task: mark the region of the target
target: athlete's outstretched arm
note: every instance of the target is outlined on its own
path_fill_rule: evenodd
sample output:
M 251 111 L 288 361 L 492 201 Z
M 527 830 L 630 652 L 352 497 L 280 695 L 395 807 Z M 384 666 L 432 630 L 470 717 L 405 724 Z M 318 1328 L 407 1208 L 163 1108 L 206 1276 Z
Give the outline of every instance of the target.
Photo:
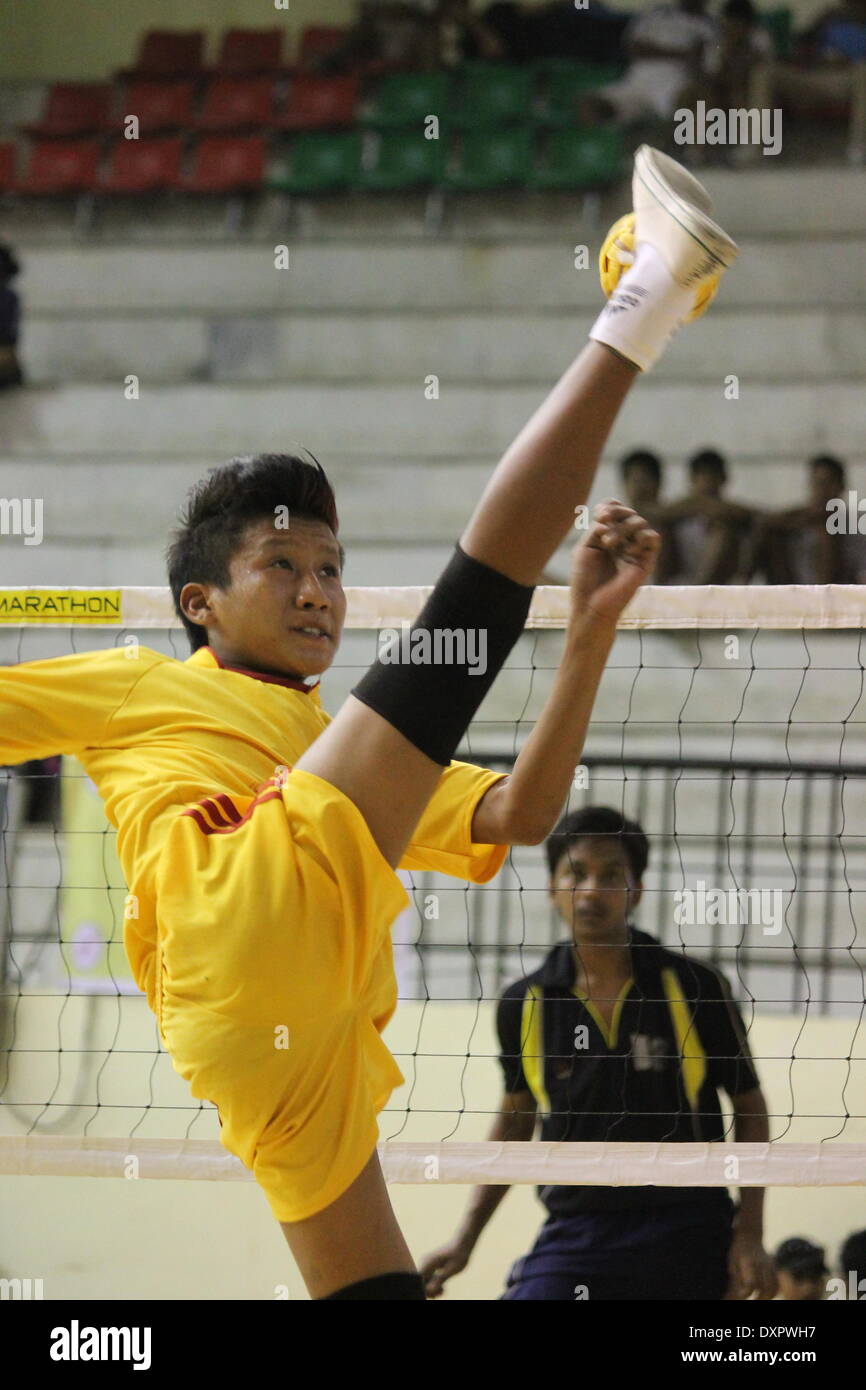
M 660 548 L 660 537 L 631 509 L 612 499 L 596 509 L 596 522 L 582 543 L 575 548 L 571 576 L 571 608 L 565 635 L 565 647 L 553 686 L 532 732 L 518 756 L 510 776 L 494 784 L 478 804 L 473 820 L 472 839 L 479 844 L 536 844 L 546 838 L 560 816 L 576 768 L 579 764 L 597 691 L 615 635 L 618 614 L 651 572 Z
M 640 372 L 607 347 L 592 341 L 556 386 L 501 461 L 461 541 L 462 550 L 510 584 L 532 586 L 573 522 L 576 507 L 586 502 L 602 448 L 627 392 Z M 451 754 L 437 762 L 353 692 L 332 723 L 296 764 L 340 788 L 361 811 L 388 862 L 396 866 Z M 497 612 L 481 609 L 471 627 L 494 623 Z M 458 618 L 440 624 L 449 628 L 464 625 Z

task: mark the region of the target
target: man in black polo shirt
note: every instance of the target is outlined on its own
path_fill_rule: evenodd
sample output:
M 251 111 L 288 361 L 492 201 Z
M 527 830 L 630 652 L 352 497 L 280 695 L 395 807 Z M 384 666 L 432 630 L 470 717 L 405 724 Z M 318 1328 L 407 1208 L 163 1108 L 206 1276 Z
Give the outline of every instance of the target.
M 698 961 L 665 949 L 653 938 L 630 925 L 648 858 L 648 842 L 640 826 L 608 808 L 587 808 L 563 817 L 546 844 L 552 901 L 573 938 L 553 947 L 540 969 L 507 988 L 496 1015 L 506 1092 L 490 1140 L 530 1140 L 540 1115 L 543 1141 L 708 1141 L 767 1142 L 769 1135 L 766 1107 L 752 1063 L 741 1020 L 724 976 Z M 549 1215 L 532 1250 L 513 1265 L 503 1299 L 707 1300 L 774 1296 L 777 1281 L 762 1242 L 763 1190 L 743 1188 L 737 1210 L 725 1188 L 547 1186 L 538 1190 Z M 446 1280 L 465 1267 L 479 1236 L 509 1187 L 476 1187 L 457 1239 L 423 1262 L 428 1297 L 439 1296 Z M 717 1093 L 721 1087 L 731 1097 L 735 1133 L 727 1135 Z

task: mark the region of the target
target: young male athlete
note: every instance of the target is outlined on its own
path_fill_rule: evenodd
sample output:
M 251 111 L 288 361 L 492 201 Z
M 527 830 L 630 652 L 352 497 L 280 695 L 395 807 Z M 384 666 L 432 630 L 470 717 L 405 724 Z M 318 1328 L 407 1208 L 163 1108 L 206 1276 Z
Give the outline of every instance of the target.
M 183 664 L 142 648 L 77 655 L 20 666 L 0 673 L 0 761 L 13 762 L 60 751 L 76 754 L 103 795 L 138 918 L 127 925 L 126 948 L 177 1070 L 220 1111 L 223 1144 L 252 1169 L 279 1220 L 312 1298 L 424 1299 L 423 1284 L 392 1212 L 376 1151 L 376 1115 L 402 1077 L 379 1035 L 397 1003 L 388 927 L 407 900 L 394 867 L 423 865 L 482 882 L 496 873 L 509 843 L 538 842 L 551 830 L 565 799 L 620 612 L 651 568 L 658 541 L 643 520 L 616 502 L 602 507 L 574 566 L 572 615 L 560 670 L 540 720 L 509 778 L 453 763 L 453 753 L 525 624 L 533 587 L 586 501 L 602 447 L 638 371 L 650 368 L 680 324 L 701 311 L 737 248 L 710 218 L 706 191 L 675 162 L 644 146 L 636 156 L 634 248 L 624 234 L 608 240 L 606 260 L 612 293 L 582 352 L 504 456 L 414 628 L 427 633 L 484 630 L 488 668 L 375 664 L 330 723 L 301 678 L 324 671 L 334 656 L 344 613 L 334 501 L 322 473 L 310 467 L 259 491 L 242 466 L 219 471 L 194 493 L 186 522 L 170 553 L 170 583 L 195 651 Z M 275 508 L 291 512 L 288 530 L 275 528 Z
M 609 807 L 587 807 L 564 816 L 546 843 L 550 898 L 570 937 L 552 948 L 540 968 L 505 989 L 496 1014 L 505 1092 L 490 1140 L 532 1140 L 539 1117 L 543 1141 L 593 1142 L 720 1141 L 726 1132 L 717 1092 L 721 1087 L 731 1099 L 736 1142 L 767 1143 L 769 1136 L 767 1112 L 740 1018 L 724 976 L 700 961 L 669 950 L 631 925 L 649 856 L 649 843 L 641 827 Z M 542 1186 L 538 1194 L 549 1214 L 531 1251 L 512 1266 L 504 1300 L 710 1300 L 773 1296 L 776 1276 L 762 1242 L 763 1189 L 742 1188 L 736 1212 L 726 1188 Z M 505 1185 L 476 1188 L 457 1238 L 422 1263 L 431 1296 L 439 1296 L 446 1281 L 466 1265 L 482 1231 L 509 1189 Z

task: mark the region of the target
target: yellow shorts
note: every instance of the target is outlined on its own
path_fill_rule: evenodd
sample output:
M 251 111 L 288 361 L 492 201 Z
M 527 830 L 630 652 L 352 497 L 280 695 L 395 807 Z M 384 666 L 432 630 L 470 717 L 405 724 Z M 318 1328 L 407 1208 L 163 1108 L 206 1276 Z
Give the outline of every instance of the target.
M 195 1097 L 211 1101 L 220 1111 L 222 1144 L 252 1170 L 279 1221 L 299 1221 L 328 1206 L 347 1189 L 368 1161 L 378 1140 L 376 1116 L 403 1077 L 379 1034 L 397 1005 L 389 926 L 407 902 L 405 890 L 377 847 L 358 808 L 332 785 L 305 771 L 291 771 L 282 787 L 270 784 L 253 797 L 214 795 L 179 815 L 164 846 L 157 877 L 157 1017 L 166 1048 Z

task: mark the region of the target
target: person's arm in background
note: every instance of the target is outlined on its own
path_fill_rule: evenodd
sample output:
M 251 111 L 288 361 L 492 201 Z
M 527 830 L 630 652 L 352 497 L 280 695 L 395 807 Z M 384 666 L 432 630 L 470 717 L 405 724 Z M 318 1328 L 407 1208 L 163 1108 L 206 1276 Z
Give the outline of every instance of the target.
M 735 1218 L 732 1242 L 729 1255 L 730 1284 L 727 1298 L 742 1300 L 754 1297 L 760 1300 L 772 1300 L 777 1290 L 777 1280 L 774 1265 L 763 1244 L 763 1217 L 765 1192 L 763 1188 L 745 1187 L 740 1189 L 738 1210 Z M 738 1143 L 769 1143 L 769 1123 L 766 1102 L 759 1086 L 744 1093 L 731 1097 L 734 1114 L 734 1140 Z
M 752 513 L 752 521 L 747 534 L 743 537 L 740 548 L 740 567 L 739 582 L 745 584 L 753 582 L 756 575 L 765 563 L 765 539 L 764 522 L 765 514 L 757 510 Z
M 477 1185 L 472 1191 L 461 1225 L 452 1240 L 425 1258 L 420 1265 L 420 1272 L 425 1281 L 427 1297 L 432 1299 L 440 1296 L 448 1279 L 465 1269 L 483 1231 L 509 1190 L 510 1184 L 496 1185 Z M 530 1091 L 523 1091 L 505 1093 L 499 1111 L 487 1136 L 488 1142 L 532 1141 L 536 1122 L 536 1102 Z
M 733 1111 L 733 1140 L 737 1143 L 767 1144 L 770 1137 L 767 1107 L 753 1060 L 744 1023 L 727 979 L 720 971 L 710 968 L 704 978 L 698 1010 L 698 1029 L 705 1048 L 711 1083 L 729 1096 Z M 726 1299 L 771 1299 L 776 1291 L 775 1268 L 763 1245 L 764 1189 L 743 1187 L 735 1217 L 728 1263 L 730 1279 Z

